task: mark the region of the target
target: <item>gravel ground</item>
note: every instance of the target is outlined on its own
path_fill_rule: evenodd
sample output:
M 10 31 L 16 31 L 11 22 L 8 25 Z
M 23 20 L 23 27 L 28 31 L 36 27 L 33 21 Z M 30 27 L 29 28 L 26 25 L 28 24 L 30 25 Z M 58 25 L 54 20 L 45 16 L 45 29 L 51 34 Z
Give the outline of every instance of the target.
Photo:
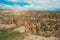
M 31 36 L 26 36 L 24 40 L 59 40 L 59 38 L 53 37 L 46 37 L 35 35 L 29 35 Z

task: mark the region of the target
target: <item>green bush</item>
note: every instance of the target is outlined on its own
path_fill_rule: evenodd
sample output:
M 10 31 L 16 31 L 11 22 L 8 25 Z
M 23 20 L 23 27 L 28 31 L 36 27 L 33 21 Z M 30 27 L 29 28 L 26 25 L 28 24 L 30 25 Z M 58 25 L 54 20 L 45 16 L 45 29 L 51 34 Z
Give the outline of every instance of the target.
M 48 25 L 52 25 L 56 23 L 55 21 L 49 20 L 47 21 Z
M 41 26 L 40 30 L 43 31 L 47 31 L 47 28 L 49 28 L 45 26 Z
M 5 29 L 4 30 L 0 30 L 0 40 L 23 40 L 25 35 L 27 35 L 25 33 L 21 33 L 17 32 L 9 31 Z

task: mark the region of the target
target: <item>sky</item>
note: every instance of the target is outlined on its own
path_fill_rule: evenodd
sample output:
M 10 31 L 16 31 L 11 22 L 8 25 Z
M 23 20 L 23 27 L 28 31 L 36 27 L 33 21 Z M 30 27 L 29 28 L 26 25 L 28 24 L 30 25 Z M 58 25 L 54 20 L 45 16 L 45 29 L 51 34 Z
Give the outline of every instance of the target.
M 60 0 L 0 0 L 0 9 L 4 9 L 17 10 L 34 10 L 47 11 L 53 11 L 60 12 Z

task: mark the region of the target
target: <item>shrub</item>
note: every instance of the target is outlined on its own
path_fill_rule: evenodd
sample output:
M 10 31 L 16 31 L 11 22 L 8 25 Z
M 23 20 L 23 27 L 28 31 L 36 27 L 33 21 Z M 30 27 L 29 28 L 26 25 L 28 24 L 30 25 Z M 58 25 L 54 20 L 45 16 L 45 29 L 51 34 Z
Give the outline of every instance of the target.
M 21 33 L 17 32 L 8 31 L 8 29 L 2 29 L 4 30 L 0 30 L 0 40 L 23 40 L 25 35 L 25 33 Z

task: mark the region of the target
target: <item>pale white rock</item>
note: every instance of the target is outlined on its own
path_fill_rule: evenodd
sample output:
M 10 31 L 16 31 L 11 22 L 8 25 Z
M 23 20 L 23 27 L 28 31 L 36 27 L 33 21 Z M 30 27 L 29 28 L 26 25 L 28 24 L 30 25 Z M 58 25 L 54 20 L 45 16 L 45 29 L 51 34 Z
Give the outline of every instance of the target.
M 17 26 L 14 24 L 8 24 L 10 25 L 5 25 L 5 28 L 12 28 Z
M 20 27 L 15 29 L 12 31 L 24 32 L 25 32 L 26 28 L 27 27 L 22 26 Z
M 0 24 L 0 29 L 2 29 L 6 27 L 6 25 L 4 24 Z

